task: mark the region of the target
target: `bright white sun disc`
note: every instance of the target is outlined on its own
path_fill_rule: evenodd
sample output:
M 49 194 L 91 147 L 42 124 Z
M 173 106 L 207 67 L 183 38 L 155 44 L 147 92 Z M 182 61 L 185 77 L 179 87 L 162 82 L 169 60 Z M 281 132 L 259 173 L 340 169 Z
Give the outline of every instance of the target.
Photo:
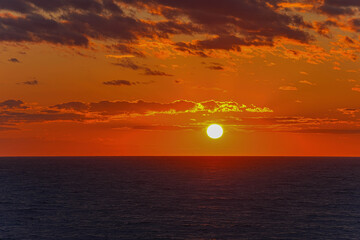
M 223 130 L 221 126 L 217 124 L 214 124 L 210 125 L 207 129 L 207 134 L 210 138 L 215 139 L 216 139 L 220 138 L 223 134 Z

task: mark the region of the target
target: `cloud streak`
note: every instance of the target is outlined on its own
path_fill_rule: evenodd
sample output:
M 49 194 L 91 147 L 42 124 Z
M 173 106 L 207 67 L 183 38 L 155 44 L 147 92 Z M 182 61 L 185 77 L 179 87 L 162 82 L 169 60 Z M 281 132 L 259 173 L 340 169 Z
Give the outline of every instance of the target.
M 154 81 L 150 81 L 144 82 L 136 81 L 136 82 L 125 80 L 110 80 L 112 81 L 107 81 L 103 82 L 104 85 L 113 86 L 130 86 L 141 85 L 141 84 L 145 85 L 149 84 L 154 83 Z
M 116 63 L 112 63 L 113 65 L 129 69 L 136 70 L 141 70 L 143 75 L 152 76 L 165 76 L 169 77 L 174 75 L 170 74 L 157 70 L 150 69 L 150 68 L 144 65 L 141 65 L 136 63 L 130 59 L 122 59 L 122 60 Z

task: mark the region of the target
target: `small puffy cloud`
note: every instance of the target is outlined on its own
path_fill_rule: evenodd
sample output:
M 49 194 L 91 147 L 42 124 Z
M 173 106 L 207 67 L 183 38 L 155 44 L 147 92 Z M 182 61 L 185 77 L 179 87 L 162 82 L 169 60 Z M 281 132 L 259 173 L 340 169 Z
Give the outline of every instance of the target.
M 20 63 L 20 61 L 16 58 L 11 58 L 7 60 L 10 62 L 15 63 Z

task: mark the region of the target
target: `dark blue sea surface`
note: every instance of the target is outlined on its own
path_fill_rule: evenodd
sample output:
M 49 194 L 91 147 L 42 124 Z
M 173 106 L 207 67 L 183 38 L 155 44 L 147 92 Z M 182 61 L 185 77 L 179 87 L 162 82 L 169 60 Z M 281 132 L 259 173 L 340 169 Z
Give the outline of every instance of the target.
M 28 157 L 0 158 L 0 240 L 13 240 L 40 239 L 53 240 L 131 239 L 360 239 L 360 158 L 265 157 Z

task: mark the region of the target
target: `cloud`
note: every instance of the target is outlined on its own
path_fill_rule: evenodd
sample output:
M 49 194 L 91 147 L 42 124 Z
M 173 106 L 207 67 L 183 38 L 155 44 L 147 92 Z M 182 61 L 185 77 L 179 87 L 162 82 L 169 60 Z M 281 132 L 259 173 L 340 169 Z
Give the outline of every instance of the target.
M 35 86 L 33 85 L 37 85 L 40 83 L 36 80 L 28 80 L 30 81 L 26 81 L 18 83 L 19 84 L 28 85 Z
M 263 113 L 273 112 L 274 111 L 266 107 L 258 107 L 254 105 L 249 106 L 231 101 L 217 101 L 213 100 L 201 102 L 196 102 L 185 100 L 179 100 L 169 103 L 146 102 L 141 100 L 132 102 L 124 101 L 104 101 L 92 103 L 72 102 L 55 105 L 52 108 L 77 111 L 82 112 L 97 113 L 103 115 L 137 114 L 166 114 L 189 113 L 198 113 L 196 112 L 210 113 L 244 112 Z
M 144 58 L 145 56 L 145 54 L 144 53 L 129 45 L 121 44 L 114 44 L 110 46 L 107 47 L 118 52 L 124 55 L 138 57 Z
M 195 2 L 191 1 L 171 1 L 155 0 L 150 2 L 145 0 L 132 1 L 132 2 L 145 5 L 152 9 L 157 8 L 158 12 L 169 20 L 173 19 L 177 19 L 181 17 L 187 17 L 192 23 L 197 25 L 201 32 L 218 35 L 220 40 L 226 38 L 230 41 L 226 45 L 228 49 L 241 44 L 235 42 L 239 40 L 234 36 L 229 35 L 235 32 L 240 34 L 244 37 L 238 39 L 268 39 L 264 42 L 272 42 L 273 37 L 284 37 L 304 42 L 310 41 L 310 37 L 307 33 L 289 26 L 304 26 L 301 16 L 290 16 L 276 11 L 275 1 L 272 2 L 259 0 L 249 1 L 241 1 L 225 0 L 221 2 L 214 0 L 199 0 Z M 213 42 L 214 45 L 209 47 L 224 48 L 216 44 L 218 42 Z
M 157 70 L 150 69 L 150 68 L 144 65 L 140 65 L 129 59 L 122 59 L 122 60 L 116 63 L 112 63 L 113 65 L 134 70 L 141 70 L 143 71 L 143 75 L 154 76 L 172 76 L 174 75 L 170 74 Z
M 132 58 L 136 56 L 132 55 L 126 54 L 128 55 L 107 55 L 104 57 L 109 58 L 121 59 L 124 58 Z
M 352 115 L 350 116 L 355 117 L 356 114 L 359 113 L 360 113 L 360 109 L 354 108 L 338 108 L 337 110 L 342 113 L 346 115 Z
M 15 123 L 34 122 L 38 122 L 59 121 L 83 121 L 90 118 L 88 118 L 82 114 L 70 113 L 55 113 L 57 112 L 51 113 L 34 113 L 24 112 L 4 111 L 0 111 L 0 124 L 3 123 Z
M 188 126 L 170 125 L 136 125 L 129 128 L 137 130 L 157 131 L 170 131 L 187 130 L 194 130 L 199 128 L 199 126 Z
M 312 129 L 302 129 L 290 131 L 290 132 L 301 133 L 307 133 L 324 134 L 360 134 L 360 128 L 350 129 L 329 129 L 319 128 L 316 128 Z
M 323 4 L 318 8 L 319 11 L 330 16 L 349 15 L 353 15 L 356 13 L 360 6 L 360 2 L 356 0 L 324 0 Z
M 208 66 L 205 67 L 211 70 L 220 70 L 220 71 L 224 70 L 224 68 L 222 64 L 214 62 L 212 62 L 208 64 L 204 62 L 202 63 Z
M 0 102 L 0 108 L 7 109 L 27 109 L 28 107 L 24 105 L 24 102 L 20 100 L 15 100 L 9 99 L 11 100 L 5 100 L 7 101 Z
M 147 0 L 87 0 L 48 1 L 44 0 L 0 0 L 0 7 L 5 13 L 0 15 L 0 41 L 20 42 L 47 43 L 88 48 L 93 41 L 101 42 L 110 49 L 122 55 L 132 55 L 138 57 L 145 57 L 145 53 L 137 49 L 140 42 L 156 40 L 164 42 L 180 51 L 187 52 L 194 55 L 206 57 L 209 53 L 203 51 L 212 50 L 240 51 L 241 46 L 273 46 L 277 39 L 285 38 L 302 43 L 308 43 L 314 39 L 305 29 L 310 27 L 301 16 L 291 11 L 280 11 L 277 0 L 266 1 L 262 0 L 244 1 L 225 0 L 221 2 L 214 0 L 183 1 Z M 185 36 L 199 36 L 191 42 L 183 42 L 173 43 L 173 36 Z M 111 41 L 117 43 L 112 45 L 106 45 Z M 205 40 L 203 36 L 211 36 Z
M 23 42 L 34 42 L 38 43 L 43 42 L 71 46 L 89 47 L 91 39 L 103 41 L 108 39 L 116 41 L 120 43 L 112 47 L 117 51 L 122 52 L 127 52 L 140 57 L 144 57 L 143 53 L 128 45 L 144 38 L 154 39 L 161 38 L 168 38 L 170 34 L 181 34 L 186 32 L 192 34 L 185 26 L 181 29 L 182 24 L 177 24 L 173 22 L 164 25 L 150 21 L 145 21 L 137 18 L 132 14 L 126 14 L 120 7 L 120 1 L 104 0 L 77 0 L 57 1 L 35 0 L 0 0 L 0 6 L 3 10 L 16 11 L 18 15 L 14 15 L 10 12 L 0 15 L 0 41 Z M 126 4 L 125 1 L 121 4 Z
M 157 70 L 153 70 L 149 68 L 145 67 L 144 70 L 144 75 L 153 76 L 173 76 L 175 75 L 170 74 Z
M 360 92 L 360 86 L 354 86 L 356 87 L 352 87 L 352 91 Z
M 0 131 L 4 131 L 15 130 L 19 130 L 17 128 L 9 127 L 0 126 Z
M 112 81 L 107 81 L 103 82 L 104 85 L 117 86 L 131 86 L 143 84 L 145 85 L 154 83 L 154 81 L 146 81 L 142 82 L 138 81 L 135 82 L 126 80 L 110 80 Z
M 280 85 L 279 90 L 288 91 L 297 91 L 298 90 L 297 87 L 291 86 L 281 86 Z
M 345 7 L 339 7 L 330 5 L 325 3 L 325 4 L 318 8 L 319 11 L 323 13 L 331 16 L 346 15 L 352 15 L 355 13 L 353 9 Z
M 71 110 L 82 112 L 86 111 L 88 109 L 88 105 L 86 103 L 78 102 L 66 102 L 68 103 L 64 103 L 52 106 L 54 108 L 60 109 Z
M 128 86 L 135 85 L 137 84 L 126 80 L 113 80 L 111 81 L 106 81 L 102 83 L 105 85 L 121 86 Z
M 207 68 L 211 70 L 223 70 L 225 69 L 221 66 L 208 66 Z
M 36 0 L 2 0 L 0 3 L 0 7 L 4 9 L 10 10 L 22 13 L 30 13 L 35 11 L 40 10 L 51 12 L 56 12 L 62 10 L 67 11 L 73 9 L 83 10 L 97 12 L 101 12 L 102 10 L 106 10 L 112 12 L 116 12 L 118 13 L 122 11 L 118 6 L 113 0 L 103 0 L 99 1 L 93 0 L 76 0 L 58 1 Z
M 167 103 L 153 102 L 149 102 L 140 100 L 134 101 L 111 101 L 89 102 L 68 102 L 55 105 L 49 107 L 45 106 L 34 105 L 30 108 L 26 107 L 25 103 L 20 100 L 7 100 L 0 103 L 0 130 L 3 131 L 21 128 L 21 124 L 57 122 L 72 122 L 78 124 L 101 124 L 101 126 L 108 128 L 124 128 L 154 131 L 165 131 L 193 129 L 201 128 L 209 122 L 215 120 L 220 123 L 235 128 L 252 131 L 308 133 L 331 134 L 359 134 L 359 122 L 354 118 L 350 120 L 344 116 L 343 120 L 335 118 L 315 118 L 300 116 L 277 116 L 272 114 L 273 110 L 267 107 L 261 107 L 254 105 L 247 105 L 232 101 L 223 101 L 211 100 L 199 102 L 187 100 L 179 100 Z M 346 108 L 337 110 L 339 112 L 353 117 L 360 112 L 358 108 Z
M 55 20 L 47 18 L 38 14 L 35 13 L 24 16 L 26 17 L 11 18 L 13 17 L 0 17 L 0 41 L 25 42 L 46 42 L 55 44 L 70 45 L 84 46 L 88 46 L 89 42 L 86 36 L 80 32 L 72 30 L 71 26 L 66 23 L 62 23 Z
M 25 105 L 21 100 L 8 100 L 0 103 L 0 131 L 22 128 L 19 126 L 25 124 L 37 123 L 46 124 L 52 122 L 61 122 L 81 124 L 81 123 L 92 124 L 101 124 L 105 127 L 118 128 L 126 128 L 144 130 L 160 130 L 164 131 L 194 129 L 200 128 L 202 124 L 190 124 L 187 119 L 184 123 L 184 119 L 201 117 L 212 118 L 211 115 L 215 118 L 222 116 L 227 116 L 231 113 L 245 114 L 245 113 L 257 115 L 274 112 L 266 107 L 258 107 L 254 105 L 249 106 L 232 101 L 220 101 L 212 100 L 200 102 L 196 102 L 187 100 L 179 100 L 167 103 L 153 102 L 148 102 L 140 100 L 134 101 L 106 101 L 83 103 L 85 102 L 68 102 L 50 106 L 44 106 L 34 105 L 30 108 Z M 175 121 L 173 124 L 163 123 L 161 115 L 166 115 Z M 143 118 L 152 119 L 154 122 L 143 123 Z
M 116 63 L 112 63 L 113 65 L 134 70 L 144 69 L 144 67 L 139 65 L 135 63 L 129 59 L 124 59 Z
M 20 61 L 16 58 L 11 58 L 7 60 L 10 62 L 15 63 L 20 63 Z
M 313 86 L 316 85 L 316 84 L 306 80 L 302 80 L 298 82 L 304 84 L 305 84 Z

